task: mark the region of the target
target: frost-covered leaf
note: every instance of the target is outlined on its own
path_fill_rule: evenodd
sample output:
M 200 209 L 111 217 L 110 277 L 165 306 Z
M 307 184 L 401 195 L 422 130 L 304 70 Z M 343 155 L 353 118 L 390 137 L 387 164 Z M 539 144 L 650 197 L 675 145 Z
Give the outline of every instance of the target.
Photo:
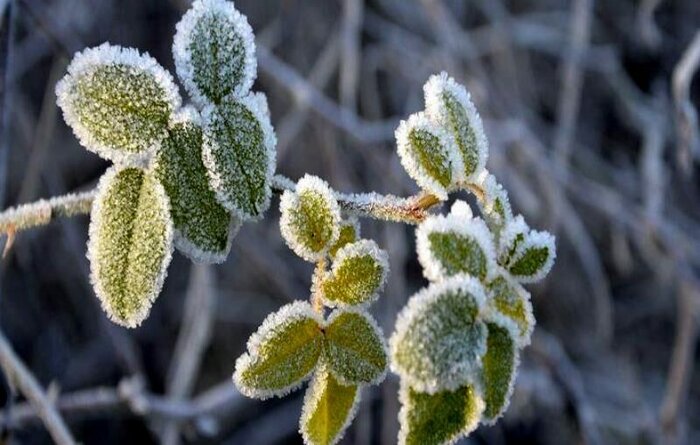
M 251 336 L 247 344 L 248 351 L 237 360 L 233 380 L 240 392 L 249 397 L 264 399 L 274 396 L 282 396 L 295 389 L 314 371 L 323 349 L 322 321 L 307 302 L 298 301 L 287 305 L 267 317 L 256 333 Z
M 376 300 L 385 282 L 389 267 L 387 253 L 378 247 L 373 240 L 360 240 L 342 248 L 336 255 L 331 273 L 320 285 L 324 300 L 328 306 L 348 306 L 364 304 Z
M 333 445 L 339 441 L 355 416 L 360 397 L 360 392 L 357 385 L 343 385 L 328 371 L 326 366 L 321 366 L 317 371 L 306 393 L 300 421 L 300 430 L 306 444 L 313 445 Z
M 288 190 L 283 193 L 280 202 L 280 231 L 289 247 L 298 255 L 308 261 L 315 261 L 325 256 L 329 249 L 337 240 L 339 235 L 340 209 L 331 189 L 326 182 L 315 176 L 305 175 L 298 183 L 295 192 Z
M 339 228 L 339 234 L 337 240 L 329 250 L 329 256 L 333 259 L 341 248 L 360 239 L 360 227 L 359 222 L 356 217 L 352 217 L 341 221 Z
M 113 46 L 106 43 L 77 53 L 68 67 L 68 73 L 56 86 L 57 102 L 67 123 L 71 127 L 83 146 L 105 158 L 117 162 L 135 163 L 146 159 L 166 135 L 170 116 L 180 105 L 180 97 L 171 75 L 147 54 L 140 54 L 136 49 Z
M 448 216 L 439 215 L 431 216 L 419 225 L 416 231 L 416 238 L 418 257 L 424 271 L 424 275 L 430 280 L 437 281 L 458 274 L 467 274 L 475 277 L 482 281 L 494 275 L 496 267 L 495 252 L 492 236 L 485 223 L 479 218 L 473 218 L 465 214 L 466 210 L 460 210 L 467 204 L 457 201 L 452 212 Z
M 228 209 L 239 213 L 245 218 L 258 218 L 269 206 L 271 191 L 271 182 L 275 167 L 276 148 L 276 137 L 271 124 L 266 98 L 262 93 L 252 93 L 242 98 L 228 96 L 217 106 L 206 106 L 203 111 L 204 130 L 203 160 L 208 172 L 210 185 L 222 205 Z
M 536 323 L 533 313 L 530 295 L 522 286 L 510 278 L 505 274 L 501 274 L 489 284 L 487 288 L 488 294 L 488 304 L 490 309 L 499 313 L 511 319 L 518 326 L 518 347 L 522 348 L 529 345 L 532 332 Z
M 479 205 L 488 225 L 496 232 L 500 231 L 506 223 L 513 218 L 512 210 L 507 193 L 500 183 L 497 182 L 495 177 L 486 170 L 484 170 L 478 175 L 477 184 L 483 191 L 483 198 L 478 201 Z
M 515 279 L 521 282 L 535 282 L 540 280 L 548 274 L 554 262 L 556 256 L 554 236 L 547 232 L 530 231 L 522 242 L 518 244 L 517 248 L 511 258 L 509 263 L 508 270 Z
M 400 429 L 398 442 L 402 445 L 428 445 L 451 444 L 475 430 L 480 420 L 484 407 L 484 403 L 474 386 L 469 384 L 461 386 L 453 390 L 441 391 L 434 394 L 419 392 L 402 381 L 399 397 L 402 405 L 399 415 Z
M 486 328 L 479 316 L 485 300 L 483 287 L 475 278 L 458 275 L 442 282 L 433 284 L 414 295 L 398 316 L 395 331 L 390 340 L 392 370 L 399 375 L 418 391 L 434 393 L 441 390 L 454 389 L 473 380 L 473 374 L 480 364 L 480 358 L 486 350 Z
M 173 46 L 173 52 L 177 73 L 192 98 L 200 105 L 204 105 L 208 102 L 219 104 L 226 95 L 241 97 L 248 93 L 256 76 L 257 66 L 255 55 L 255 45 L 253 32 L 246 18 L 235 9 L 233 2 L 222 0 L 197 0 L 177 25 Z
M 495 317 L 487 323 L 488 333 L 486 354 L 482 358 L 483 364 L 482 375 L 483 395 L 485 406 L 483 415 L 485 423 L 492 424 L 504 413 L 508 406 L 513 389 L 519 362 L 517 343 L 517 328 L 511 320 L 503 317 Z
M 111 167 L 102 177 L 98 185 L 98 191 L 92 207 L 88 246 L 88 257 L 90 261 L 91 281 L 105 311 L 114 322 L 127 327 L 137 327 L 147 316 L 153 302 L 160 292 L 171 257 L 173 237 L 173 230 L 167 196 L 161 184 L 151 175 L 139 168 L 123 168 Z
M 387 365 L 387 354 L 383 333 L 368 313 L 354 310 L 337 310 L 329 318 L 325 329 L 326 343 L 326 360 L 333 375 L 343 384 L 377 384 L 384 378 Z
M 451 133 L 460 152 L 462 157 L 464 168 L 463 176 L 466 181 L 473 182 L 485 166 L 488 154 L 488 145 L 481 119 L 465 88 L 456 82 L 444 72 L 438 75 L 432 75 L 424 87 L 424 92 L 426 107 L 426 113 L 430 119 Z
M 230 249 L 232 239 L 240 226 L 240 219 L 229 212 L 219 204 L 208 184 L 207 174 L 201 158 L 202 146 L 202 133 L 198 113 L 189 106 L 181 112 L 171 125 L 168 135 L 164 140 L 156 155 L 152 168 L 156 176 L 164 187 L 170 201 L 172 218 L 175 230 L 175 244 L 178 249 L 191 259 L 198 262 L 220 263 L 225 260 Z
M 521 215 L 517 215 L 516 217 L 507 222 L 500 233 L 499 240 L 498 259 L 500 264 L 504 265 L 508 264 L 520 245 L 525 239 L 529 230 L 528 226 Z
M 435 195 L 443 200 L 447 199 L 447 194 L 454 184 L 462 178 L 463 165 L 459 151 L 451 135 L 444 129 L 434 124 L 422 113 L 417 113 L 410 116 L 407 121 L 401 121 L 396 133 L 397 147 L 401 162 L 410 177 L 414 179 L 421 188 Z

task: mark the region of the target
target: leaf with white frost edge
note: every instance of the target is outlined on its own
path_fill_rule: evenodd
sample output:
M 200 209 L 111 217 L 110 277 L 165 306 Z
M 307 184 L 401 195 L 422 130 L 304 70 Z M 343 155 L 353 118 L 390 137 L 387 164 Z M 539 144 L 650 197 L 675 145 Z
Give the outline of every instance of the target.
M 340 222 L 338 239 L 329 250 L 329 257 L 334 258 L 340 249 L 347 245 L 355 242 L 360 239 L 360 225 L 358 219 L 352 215 L 350 218 L 345 219 Z
M 438 283 L 434 283 L 412 296 L 407 304 L 398 315 L 395 330 L 390 340 L 391 369 L 418 391 L 432 393 L 443 390 L 454 389 L 473 380 L 474 372 L 480 367 L 480 359 L 486 350 L 486 327 L 481 320 L 481 312 L 485 302 L 484 288 L 479 281 L 472 277 L 458 275 Z
M 423 267 L 423 271 L 426 278 L 432 281 L 438 281 L 457 274 L 467 274 L 484 281 L 492 277 L 496 270 L 495 252 L 493 238 L 485 223 L 479 218 L 474 218 L 466 215 L 463 207 L 467 204 L 457 200 L 454 208 L 457 212 L 452 212 L 446 216 L 440 215 L 430 216 L 417 227 L 416 234 L 417 251 L 419 261 Z
M 485 404 L 482 422 L 486 424 L 494 424 L 508 408 L 514 387 L 519 363 L 519 352 L 517 346 L 518 329 L 514 322 L 506 317 L 493 314 L 487 322 L 488 333 L 487 344 L 487 350 L 482 359 L 483 364 L 482 371 L 482 394 Z
M 248 219 L 259 219 L 269 206 L 271 191 L 271 183 L 275 168 L 276 148 L 276 137 L 272 127 L 266 97 L 261 93 L 252 93 L 242 98 L 228 96 L 217 106 L 210 105 L 204 108 L 202 114 L 204 125 L 204 139 L 202 157 L 208 173 L 210 185 L 222 206 Z
M 181 100 L 171 75 L 147 54 L 140 54 L 136 49 L 119 47 L 105 43 L 97 47 L 87 49 L 76 54 L 68 67 L 68 73 L 56 86 L 57 104 L 62 109 L 64 118 L 84 147 L 106 159 L 119 163 L 139 164 L 148 158 L 166 135 L 170 116 L 180 106 Z
M 333 262 L 333 267 L 330 273 L 320 284 L 321 294 L 326 305 L 332 307 L 342 307 L 367 304 L 376 301 L 385 283 L 389 268 L 387 251 L 381 250 L 373 240 L 360 240 L 341 248 L 337 253 Z
M 478 176 L 476 184 L 482 189 L 484 194 L 483 199 L 478 200 L 479 206 L 489 227 L 493 229 L 495 233 L 499 232 L 505 224 L 513 218 L 512 210 L 507 193 L 501 184 L 497 182 L 496 178 L 484 169 Z
M 432 394 L 418 392 L 402 380 L 399 392 L 399 397 L 401 404 L 399 415 L 400 428 L 398 441 L 399 445 L 427 445 L 452 444 L 465 437 L 477 428 L 484 408 L 484 403 L 475 387 L 470 384 L 461 386 L 453 390 L 442 391 Z
M 332 191 L 326 182 L 319 178 L 311 175 L 306 175 L 298 182 L 295 192 L 288 190 L 284 192 L 280 200 L 280 231 L 287 245 L 299 256 L 307 261 L 314 262 L 324 257 L 330 248 L 339 238 L 340 208 Z
M 542 279 L 548 274 L 552 267 L 556 258 L 555 237 L 548 232 L 544 231 L 541 232 L 532 230 L 527 235 L 524 241 L 520 243 L 511 258 L 507 268 L 511 275 L 518 281 L 525 283 L 529 283 L 538 281 Z
M 102 306 L 112 321 L 126 327 L 137 327 L 147 317 L 153 302 L 160 292 L 172 256 L 173 230 L 167 195 L 159 182 L 143 170 L 135 167 L 124 168 L 112 167 L 105 172 L 99 182 L 95 199 L 92 206 L 87 255 L 90 262 L 90 278 Z
M 319 366 L 305 395 L 300 422 L 300 431 L 306 444 L 317 445 L 332 445 L 338 443 L 342 438 L 347 428 L 355 417 L 360 399 L 360 388 L 356 385 L 342 385 L 327 369 L 325 364 Z
M 331 372 L 341 384 L 376 384 L 382 381 L 386 374 L 388 355 L 383 333 L 374 320 L 368 313 L 354 309 L 335 310 L 328 319 L 324 330 L 326 342 L 325 357 Z
M 498 250 L 498 258 L 499 264 L 504 265 L 509 264 L 510 260 L 517 250 L 518 246 L 524 241 L 530 229 L 521 215 L 517 215 L 505 224 L 499 235 Z
M 518 334 L 517 342 L 519 348 L 523 348 L 530 344 L 530 339 L 536 323 L 533 311 L 530 294 L 517 282 L 511 278 L 507 272 L 502 271 L 497 277 L 487 285 L 488 305 L 489 310 L 510 318 L 518 327 Z
M 227 94 L 239 97 L 246 95 L 252 86 L 257 73 L 254 34 L 245 16 L 236 10 L 233 3 L 225 0 L 199 0 L 194 2 L 189 10 L 177 25 L 172 49 L 177 73 L 187 90 L 198 105 L 203 106 L 210 102 L 219 103 Z
M 426 113 L 431 120 L 451 132 L 462 157 L 464 168 L 463 176 L 465 181 L 474 182 L 478 175 L 485 167 L 488 155 L 488 144 L 481 119 L 465 88 L 456 82 L 444 72 L 431 76 L 423 88 L 426 106 Z
M 300 386 L 315 370 L 323 349 L 323 335 L 322 330 L 323 322 L 307 302 L 297 301 L 283 307 L 267 317 L 257 331 L 249 339 L 247 345 L 248 352 L 238 358 L 233 379 L 235 384 L 241 393 L 252 398 L 265 399 L 275 396 L 283 396 Z
M 206 263 L 221 263 L 225 260 L 230 250 L 232 241 L 241 224 L 240 218 L 232 214 L 220 205 L 209 187 L 206 170 L 201 159 L 202 136 L 201 123 L 198 113 L 191 107 L 186 107 L 173 119 L 168 135 L 157 152 L 151 168 L 165 189 L 170 201 L 172 218 L 175 230 L 175 246 L 184 254 L 195 262 Z
M 411 178 L 415 180 L 420 188 L 433 194 L 442 200 L 446 200 L 448 191 L 452 189 L 455 184 L 462 179 L 463 167 L 461 156 L 453 138 L 447 131 L 431 122 L 423 113 L 416 113 L 401 122 L 395 133 L 398 153 L 402 165 Z

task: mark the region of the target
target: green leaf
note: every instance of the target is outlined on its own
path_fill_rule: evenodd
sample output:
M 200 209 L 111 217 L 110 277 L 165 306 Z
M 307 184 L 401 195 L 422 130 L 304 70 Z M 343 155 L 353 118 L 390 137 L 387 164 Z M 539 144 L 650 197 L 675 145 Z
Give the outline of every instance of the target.
M 64 119 L 73 130 L 83 146 L 107 159 L 122 163 L 136 163 L 146 159 L 166 135 L 170 116 L 180 105 L 181 100 L 171 76 L 150 56 L 141 54 L 135 49 L 112 46 L 106 43 L 98 47 L 88 49 L 76 54 L 68 68 L 68 74 L 56 85 L 57 104 L 63 111 Z
M 343 385 L 323 366 L 318 369 L 306 393 L 300 421 L 300 430 L 306 444 L 315 445 L 333 445 L 340 441 L 345 431 L 355 416 L 360 397 L 360 392 L 357 385 Z
M 486 350 L 486 328 L 479 315 L 485 300 L 483 286 L 475 278 L 458 275 L 442 282 L 433 284 L 414 295 L 398 316 L 395 331 L 390 340 L 392 363 L 392 371 L 398 374 L 418 391 L 434 393 L 441 390 L 454 389 L 472 380 L 480 362 L 480 358 Z
M 402 405 L 399 416 L 400 423 L 399 444 L 404 445 L 435 445 L 453 443 L 475 430 L 480 420 L 485 404 L 473 385 L 464 385 L 450 391 L 442 391 L 432 394 L 419 392 L 402 381 L 400 392 L 400 398 Z
M 489 301 L 489 307 L 501 314 L 511 319 L 518 326 L 518 347 L 522 348 L 529 345 L 531 334 L 535 325 L 535 320 L 532 309 L 532 304 L 530 300 L 530 294 L 520 285 L 504 275 L 500 275 L 488 285 Z
M 494 233 L 498 234 L 501 230 L 513 217 L 512 211 L 507 193 L 501 184 L 496 181 L 495 177 L 486 170 L 482 171 L 477 180 L 477 184 L 483 192 L 483 196 L 478 201 L 479 206 L 484 217 L 487 223 Z
M 409 117 L 408 121 L 402 121 L 396 133 L 398 151 L 402 165 L 410 177 L 414 179 L 421 188 L 435 195 L 442 200 L 446 200 L 448 192 L 461 177 L 462 165 L 461 157 L 452 137 L 443 129 L 431 123 L 423 113 L 418 113 Z
M 101 177 L 91 213 L 88 247 L 92 283 L 105 311 L 114 322 L 127 327 L 137 327 L 147 316 L 153 302 L 160 292 L 171 257 L 172 250 L 173 232 L 167 196 L 159 182 L 140 168 L 124 168 L 112 167 Z
M 324 257 L 330 248 L 337 240 L 339 235 L 340 209 L 333 193 L 326 182 L 315 176 L 305 175 L 298 183 L 295 192 L 288 190 L 283 193 L 280 203 L 280 228 L 282 236 L 291 249 L 298 255 L 308 261 L 316 261 Z
M 331 273 L 320 285 L 323 298 L 327 305 L 341 307 L 365 304 L 376 300 L 384 284 L 388 271 L 388 257 L 385 251 L 381 250 L 373 240 L 361 240 L 343 247 L 336 255 Z
M 384 378 L 387 365 L 387 355 L 383 335 L 376 323 L 368 313 L 352 310 L 337 310 L 329 318 L 325 329 L 326 347 L 326 357 L 330 370 L 339 381 L 344 384 L 377 384 Z
M 257 66 L 255 55 L 255 45 L 253 32 L 245 16 L 239 13 L 232 2 L 221 0 L 200 0 L 195 2 L 177 25 L 173 48 L 176 70 L 186 89 L 199 105 L 204 105 L 209 102 L 219 104 L 227 95 L 244 96 L 250 89 L 256 76 Z
M 268 316 L 258 330 L 248 341 L 248 352 L 238 358 L 233 379 L 240 392 L 249 397 L 264 399 L 274 396 L 282 396 L 295 389 L 314 371 L 323 349 L 323 334 L 321 328 L 322 322 L 307 302 L 296 301 L 283 307 L 278 311 Z
M 521 214 L 516 216 L 516 217 L 507 222 L 500 233 L 499 240 L 499 251 L 498 258 L 500 264 L 507 265 L 518 250 L 519 246 L 523 243 L 529 231 L 529 227 L 525 222 Z
M 431 119 L 451 133 L 456 143 L 462 157 L 464 168 L 463 176 L 469 182 L 473 182 L 478 174 L 483 170 L 486 163 L 488 152 L 488 145 L 480 117 L 465 88 L 456 82 L 444 72 L 438 75 L 431 76 L 424 88 L 426 107 L 426 112 Z
M 339 250 L 345 246 L 352 243 L 360 239 L 360 225 L 356 218 L 351 218 L 340 222 L 338 239 L 329 250 L 329 257 L 334 258 Z
M 217 106 L 207 106 L 203 112 L 204 127 L 203 160 L 208 172 L 210 186 L 214 191 L 219 202 L 226 208 L 239 213 L 245 218 L 258 218 L 269 206 L 271 190 L 271 182 L 275 167 L 275 154 L 276 138 L 271 125 L 266 99 L 262 93 L 254 93 L 239 99 L 227 97 Z
M 554 236 L 547 232 L 530 231 L 522 242 L 518 246 L 509 263 L 508 269 L 511 274 L 516 280 L 526 283 L 539 281 L 547 275 L 553 266 L 556 255 Z
M 486 354 L 482 357 L 483 369 L 483 397 L 485 402 L 484 419 L 485 423 L 492 424 L 504 413 L 508 406 L 515 382 L 516 372 L 519 361 L 517 345 L 517 329 L 512 321 L 506 318 L 497 317 L 487 323 L 488 333 Z
M 201 158 L 202 144 L 202 133 L 199 121 L 199 117 L 194 109 L 186 108 L 171 126 L 169 133 L 157 153 L 152 167 L 156 176 L 163 185 L 170 201 L 172 218 L 174 223 L 176 247 L 192 260 L 199 262 L 219 263 L 225 261 L 231 246 L 231 241 L 240 226 L 241 221 L 219 204 L 208 184 L 207 173 Z

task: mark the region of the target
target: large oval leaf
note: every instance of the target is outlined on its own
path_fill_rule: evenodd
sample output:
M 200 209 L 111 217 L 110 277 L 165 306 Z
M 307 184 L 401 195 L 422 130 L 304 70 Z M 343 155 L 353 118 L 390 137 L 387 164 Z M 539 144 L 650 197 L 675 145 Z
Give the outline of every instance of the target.
M 137 327 L 147 316 L 152 304 L 161 289 L 171 257 L 173 232 L 168 200 L 163 188 L 155 178 L 139 168 L 120 168 L 113 167 L 104 174 L 99 183 L 96 197 L 92 207 L 88 246 L 92 283 L 105 311 L 113 321 L 127 327 Z
M 148 55 L 141 55 L 137 50 L 104 44 L 98 47 L 87 49 L 76 55 L 68 68 L 68 73 L 56 86 L 57 101 L 66 121 L 71 127 L 83 146 L 105 158 L 118 162 L 135 162 L 146 159 L 166 135 L 170 115 L 180 106 L 180 97 L 170 74 Z

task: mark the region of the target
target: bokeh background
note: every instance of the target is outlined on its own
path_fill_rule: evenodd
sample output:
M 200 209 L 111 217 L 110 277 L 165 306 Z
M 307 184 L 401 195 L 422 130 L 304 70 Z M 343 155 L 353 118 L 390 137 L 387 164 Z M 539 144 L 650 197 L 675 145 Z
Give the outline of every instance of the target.
M 700 58 L 700 1 L 689 0 L 237 0 L 236 7 L 250 18 L 260 48 L 257 89 L 267 93 L 278 138 L 278 171 L 296 180 L 307 172 L 326 178 L 335 189 L 409 195 L 418 190 L 399 165 L 392 133 L 400 119 L 423 108 L 421 87 L 430 74 L 445 70 L 467 86 L 484 119 L 490 143 L 489 169 L 506 185 L 515 208 L 534 226 L 557 233 L 558 260 L 547 281 L 531 288 L 538 325 L 532 346 L 525 350 L 511 409 L 495 427 L 480 427 L 464 444 L 607 444 L 700 443 L 700 370 L 696 365 L 697 315 L 700 298 L 700 196 L 698 185 L 700 79 L 692 83 Z M 87 216 L 58 220 L 43 228 L 21 233 L 1 264 L 0 329 L 58 406 L 76 437 L 85 444 L 164 443 L 284 444 L 301 442 L 297 430 L 303 391 L 264 402 L 244 399 L 230 382 L 235 360 L 244 350 L 246 340 L 267 314 L 291 300 L 308 298 L 311 266 L 293 255 L 280 238 L 276 197 L 263 223 L 245 225 L 236 239 L 228 262 L 218 266 L 194 266 L 178 253 L 150 317 L 139 329 L 126 330 L 108 323 L 89 284 L 85 254 Z M 106 41 L 147 51 L 172 71 L 171 47 L 175 24 L 190 2 L 183 0 L 0 0 L 0 48 L 2 127 L 0 138 L 0 196 L 4 207 L 92 187 L 108 164 L 79 146 L 55 105 L 54 87 L 75 51 Z M 388 287 L 373 311 L 387 334 L 408 296 L 426 284 L 415 257 L 413 227 L 364 220 L 362 232 L 388 250 L 392 269 Z M 397 379 L 391 375 L 381 386 L 366 389 L 358 415 L 342 444 L 394 444 L 397 436 Z M 0 416 L 1 442 L 11 444 L 50 444 L 49 435 L 22 397 L 3 378 Z

